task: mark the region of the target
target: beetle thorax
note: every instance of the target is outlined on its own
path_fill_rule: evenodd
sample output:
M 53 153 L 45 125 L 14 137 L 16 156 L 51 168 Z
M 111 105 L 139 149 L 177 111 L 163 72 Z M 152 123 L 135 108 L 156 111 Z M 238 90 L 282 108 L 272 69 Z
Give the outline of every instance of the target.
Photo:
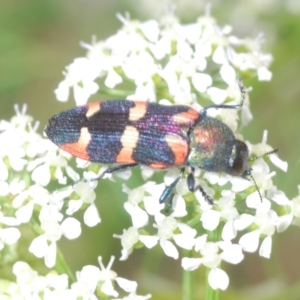
M 205 116 L 190 133 L 190 151 L 188 159 L 188 164 L 193 167 L 200 168 L 207 171 L 218 172 L 223 172 L 234 175 L 242 175 L 248 167 L 247 162 L 248 156 L 248 152 L 244 153 L 245 151 L 240 156 L 240 142 L 247 147 L 243 142 L 237 141 L 231 129 L 225 124 L 217 119 Z M 238 158 L 238 168 L 235 168 L 237 161 Z

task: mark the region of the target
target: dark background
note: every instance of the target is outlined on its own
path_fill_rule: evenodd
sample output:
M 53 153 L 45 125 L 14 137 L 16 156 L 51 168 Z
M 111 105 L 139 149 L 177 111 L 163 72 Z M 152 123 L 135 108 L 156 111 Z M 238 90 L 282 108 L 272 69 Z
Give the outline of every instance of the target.
M 116 32 L 122 26 L 114 15 L 128 11 L 133 19 L 145 20 L 160 17 L 164 12 L 167 1 L 125 0 L 106 1 L 102 0 L 26 1 L 12 1 L 0 0 L 0 119 L 10 119 L 14 114 L 13 104 L 28 103 L 28 113 L 40 122 L 40 134 L 48 118 L 63 109 L 74 106 L 74 102 L 61 103 L 55 100 L 54 90 L 63 78 L 62 70 L 76 58 L 85 55 L 85 50 L 78 45 L 80 41 L 91 42 L 92 35 L 96 35 L 98 40 L 105 39 Z M 299 101 L 300 97 L 300 4 L 298 0 L 282 1 L 248 1 L 230 0 L 225 3 L 221 1 L 212 1 L 212 14 L 218 21 L 219 25 L 232 24 L 234 34 L 240 37 L 254 37 L 261 32 L 265 33 L 266 42 L 263 46 L 263 50 L 273 54 L 275 60 L 271 66 L 273 77 L 271 82 L 245 81 L 245 86 L 252 86 L 253 90 L 250 94 L 251 108 L 254 119 L 243 132 L 246 139 L 255 144 L 261 141 L 263 130 L 269 130 L 268 143 L 275 148 L 280 148 L 280 157 L 289 163 L 289 171 L 285 173 L 273 167 L 277 174 L 273 181 L 291 200 L 299 193 L 297 187 L 300 183 L 299 177 L 300 141 L 299 119 L 300 109 Z M 270 260 L 262 259 L 256 254 L 246 254 L 245 260 L 237 266 L 225 266 L 231 281 L 229 289 L 221 295 L 222 299 L 272 299 L 300 299 L 300 232 L 297 226 L 273 238 L 273 252 Z M 99 183 L 97 202 L 103 222 L 96 229 L 85 228 L 81 237 L 75 241 L 62 241 L 61 246 L 72 269 L 79 270 L 86 264 L 97 264 L 97 256 L 101 254 L 106 265 L 111 254 L 120 255 L 120 241 L 111 237 L 113 233 L 122 234 L 122 229 L 130 226 L 130 218 L 124 213 L 123 204 L 127 196 L 121 192 L 121 179 L 115 183 L 105 181 Z M 120 276 L 139 281 L 139 293 L 152 293 L 154 299 L 180 299 L 180 262 L 165 257 L 160 248 L 156 248 L 150 251 L 136 250 L 126 262 L 115 262 L 113 268 Z M 177 14 L 183 22 L 193 22 L 204 13 L 203 1 L 196 0 L 174 1 L 177 6 Z M 199 270 L 196 285 L 199 295 L 203 294 L 203 274 Z M 140 183 L 139 170 L 136 177 L 129 184 L 132 188 Z

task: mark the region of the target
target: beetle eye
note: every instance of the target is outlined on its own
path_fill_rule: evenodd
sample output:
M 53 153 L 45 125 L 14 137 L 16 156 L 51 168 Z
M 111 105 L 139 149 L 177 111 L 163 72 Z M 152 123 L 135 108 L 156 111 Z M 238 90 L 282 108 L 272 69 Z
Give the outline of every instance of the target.
M 248 168 L 248 157 L 249 153 L 247 145 L 243 142 L 238 140 L 236 140 L 232 148 L 231 155 L 230 155 L 228 163 L 228 167 L 226 173 L 231 174 L 229 175 L 240 176 L 244 174 L 244 173 Z

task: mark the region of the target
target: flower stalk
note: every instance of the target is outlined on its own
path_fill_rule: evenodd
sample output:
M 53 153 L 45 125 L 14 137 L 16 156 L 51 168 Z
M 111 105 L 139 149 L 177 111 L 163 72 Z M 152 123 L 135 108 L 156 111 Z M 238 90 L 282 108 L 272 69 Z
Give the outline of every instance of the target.
M 182 272 L 182 299 L 185 300 L 194 300 L 195 298 L 195 272 L 193 272 L 187 271 L 183 269 Z M 192 256 L 192 250 L 183 250 L 183 256 L 191 258 Z

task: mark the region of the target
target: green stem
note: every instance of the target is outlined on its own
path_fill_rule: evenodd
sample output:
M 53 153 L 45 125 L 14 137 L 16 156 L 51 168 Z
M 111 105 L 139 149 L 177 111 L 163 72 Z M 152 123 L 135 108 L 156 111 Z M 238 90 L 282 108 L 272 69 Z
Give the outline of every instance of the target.
M 209 284 L 208 279 L 209 274 L 211 270 L 210 268 L 206 268 L 206 277 L 205 275 L 206 281 L 206 300 L 218 300 L 219 298 L 219 291 L 218 289 L 214 290 Z M 221 226 L 218 226 L 215 230 L 207 232 L 208 236 L 208 241 L 215 242 L 216 242 L 220 239 L 221 233 Z
M 55 267 L 56 271 L 60 274 L 65 274 L 68 276 L 70 284 L 75 282 L 76 280 L 74 274 L 67 263 L 65 258 L 63 254 L 59 248 L 57 248 L 57 254 Z
M 187 271 L 183 269 L 182 278 L 182 300 L 194 300 L 194 276 L 195 272 L 191 271 Z M 183 256 L 186 257 L 192 257 L 192 250 L 183 250 Z
M 199 223 L 200 223 L 200 220 L 201 214 L 197 214 L 195 217 L 187 222 L 187 226 L 188 225 L 193 228 Z
M 134 93 L 134 91 L 122 90 L 116 89 L 112 89 L 100 87 L 102 88 L 99 91 L 99 93 L 112 96 L 114 97 L 118 97 L 125 98 L 129 95 Z

